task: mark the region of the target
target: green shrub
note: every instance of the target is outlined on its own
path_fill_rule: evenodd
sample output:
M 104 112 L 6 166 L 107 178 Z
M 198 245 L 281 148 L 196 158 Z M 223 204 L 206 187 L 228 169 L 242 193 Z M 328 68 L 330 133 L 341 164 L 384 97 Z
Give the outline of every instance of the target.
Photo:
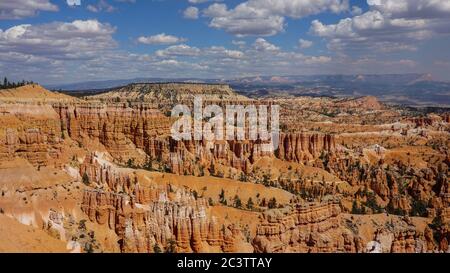
M 411 212 L 411 216 L 415 216 L 426 217 L 427 215 L 427 205 L 424 201 L 418 200 L 413 200 L 412 205 Z
M 273 198 L 269 200 L 268 204 L 268 208 L 270 209 L 277 208 L 277 202 L 275 197 L 273 197 Z
M 88 175 L 86 174 L 88 173 L 84 173 L 82 177 L 82 181 L 85 185 L 89 186 L 90 184 L 90 180 Z

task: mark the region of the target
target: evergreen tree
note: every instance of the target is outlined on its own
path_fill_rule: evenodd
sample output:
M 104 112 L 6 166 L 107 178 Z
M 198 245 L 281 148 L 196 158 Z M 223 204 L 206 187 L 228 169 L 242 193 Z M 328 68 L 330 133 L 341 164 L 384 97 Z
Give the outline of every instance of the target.
M 254 207 L 254 203 L 251 197 L 249 197 L 249 198 L 246 205 L 247 209 L 252 210 Z
M 90 184 L 90 180 L 88 175 L 86 174 L 88 173 L 84 173 L 82 177 L 82 181 L 85 185 L 89 185 Z
M 276 208 L 277 206 L 277 202 L 275 197 L 273 197 L 273 198 L 269 200 L 268 204 L 268 208 L 271 209 Z
M 242 207 L 242 203 L 241 200 L 238 195 L 235 195 L 234 199 L 234 203 L 233 204 L 235 208 L 240 208 Z
M 156 242 L 155 245 L 154 244 L 153 249 L 154 253 L 161 253 L 162 252 L 160 247 Z
M 222 189 L 220 194 L 219 195 L 219 201 L 220 203 L 225 205 L 226 203 L 225 194 L 224 189 Z
M 360 210 L 357 204 L 356 200 L 354 200 L 352 204 L 352 209 L 351 213 L 354 214 L 360 214 Z
M 242 172 L 240 176 L 240 181 L 243 182 L 247 182 L 247 175 L 246 177 L 245 173 Z
M 176 243 L 174 239 L 170 239 L 168 243 L 168 245 L 166 249 L 166 253 L 176 253 Z

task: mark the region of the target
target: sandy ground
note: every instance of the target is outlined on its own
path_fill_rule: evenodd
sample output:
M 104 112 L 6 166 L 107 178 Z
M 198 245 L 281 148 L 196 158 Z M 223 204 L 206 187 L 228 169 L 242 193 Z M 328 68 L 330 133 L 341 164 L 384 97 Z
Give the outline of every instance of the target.
M 50 236 L 42 230 L 39 230 L 29 226 L 24 225 L 0 213 L 0 253 L 16 253 L 20 252 L 25 253 L 64 253 L 68 252 L 65 242 L 56 239 Z

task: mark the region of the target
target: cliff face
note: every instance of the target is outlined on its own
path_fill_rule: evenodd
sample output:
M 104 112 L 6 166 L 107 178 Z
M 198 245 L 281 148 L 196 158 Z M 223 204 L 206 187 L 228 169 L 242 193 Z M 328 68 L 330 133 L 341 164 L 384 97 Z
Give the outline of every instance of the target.
M 278 158 L 283 160 L 303 163 L 316 158 L 319 157 L 322 152 L 334 152 L 336 148 L 335 137 L 332 135 L 327 134 L 309 133 L 298 133 L 292 134 L 281 134 L 280 139 L 280 145 L 277 153 L 276 154 Z
M 273 211 L 263 217 L 257 229 L 257 236 L 252 240 L 256 252 L 265 253 L 280 253 L 293 252 L 310 253 L 314 252 L 365 253 L 414 253 L 449 252 L 448 238 L 448 228 L 439 229 L 438 241 L 429 227 L 422 229 L 414 224 L 409 217 L 399 218 L 395 216 L 382 220 L 383 216 L 378 216 L 371 219 L 362 216 L 358 219 L 342 214 L 339 204 L 331 202 L 326 202 L 299 206 L 287 212 L 285 211 L 277 215 Z M 362 220 L 366 225 L 369 220 L 378 228 L 373 231 L 369 231 L 361 227 Z
M 145 104 L 141 104 L 131 108 L 125 103 L 121 104 L 119 103 L 108 106 L 105 104 L 90 103 L 73 105 L 60 104 L 54 106 L 61 119 L 61 126 L 62 130 L 67 132 L 70 137 L 75 140 L 81 142 L 86 139 L 89 141 L 95 140 L 104 145 L 109 152 L 115 157 L 120 160 L 125 161 L 130 158 L 139 157 L 137 149 L 145 150 L 152 156 L 160 155 L 163 153 L 161 139 L 166 139 L 169 130 L 170 120 L 163 115 L 157 110 L 150 108 Z
M 300 133 L 281 134 L 280 139 L 280 149 L 276 152 L 263 152 L 257 141 L 218 141 L 214 142 L 202 141 L 174 141 L 169 134 L 172 121 L 157 111 L 138 104 L 131 107 L 119 103 L 114 106 L 108 106 L 93 103 L 84 105 L 54 105 L 61 118 L 61 128 L 73 139 L 81 142 L 84 137 L 97 140 L 117 159 L 124 162 L 130 158 L 142 158 L 142 154 L 136 154 L 136 148 L 142 150 L 151 158 L 166 163 L 172 172 L 178 174 L 199 174 L 202 169 L 210 169 L 212 164 L 219 164 L 241 170 L 248 173 L 253 163 L 263 156 L 275 156 L 286 161 L 303 162 L 316 158 L 324 151 L 331 152 L 335 150 L 335 141 L 332 135 Z
M 34 102 L 24 103 L 18 103 L 12 102 L 4 103 L 0 102 L 0 160 L 10 160 L 17 156 L 27 159 L 35 166 L 45 166 L 51 161 L 59 158 L 63 144 L 58 115 L 51 106 L 38 104 Z
M 337 203 L 330 202 L 321 204 L 310 204 L 303 206 L 300 205 L 285 215 L 266 215 L 257 229 L 257 235 L 253 241 L 256 252 L 282 253 L 289 252 L 363 252 L 363 246 L 360 238 L 354 236 L 348 231 L 341 227 L 340 218 L 341 209 Z
M 86 213 L 91 221 L 102 225 L 106 225 L 116 233 L 120 239 L 120 247 L 122 252 L 141 252 L 152 253 L 157 249 L 170 252 L 199 252 L 222 251 L 227 252 L 252 251 L 250 244 L 246 244 L 243 235 L 237 226 L 226 226 L 220 223 L 216 218 L 209 216 L 207 201 L 201 198 L 196 199 L 190 190 L 183 188 L 177 188 L 170 185 L 166 188 L 159 188 L 155 185 L 140 185 L 135 178 L 113 171 L 111 167 L 101 166 L 92 155 L 85 162 L 81 168 L 81 174 L 88 177 L 94 188 L 84 192 L 81 210 Z

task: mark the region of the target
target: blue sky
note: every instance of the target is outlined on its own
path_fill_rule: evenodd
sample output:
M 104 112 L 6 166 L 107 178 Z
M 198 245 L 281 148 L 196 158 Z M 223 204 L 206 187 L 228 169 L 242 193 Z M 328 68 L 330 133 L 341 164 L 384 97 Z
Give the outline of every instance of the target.
M 44 84 L 141 77 L 164 77 L 229 78 L 264 75 L 341 74 L 398 73 L 431 73 L 436 79 L 450 80 L 450 4 L 448 0 L 241 0 L 80 0 L 80 5 L 71 6 L 67 3 L 75 0 L 1 0 L 0 5 L 0 75 L 15 79 L 33 80 Z

